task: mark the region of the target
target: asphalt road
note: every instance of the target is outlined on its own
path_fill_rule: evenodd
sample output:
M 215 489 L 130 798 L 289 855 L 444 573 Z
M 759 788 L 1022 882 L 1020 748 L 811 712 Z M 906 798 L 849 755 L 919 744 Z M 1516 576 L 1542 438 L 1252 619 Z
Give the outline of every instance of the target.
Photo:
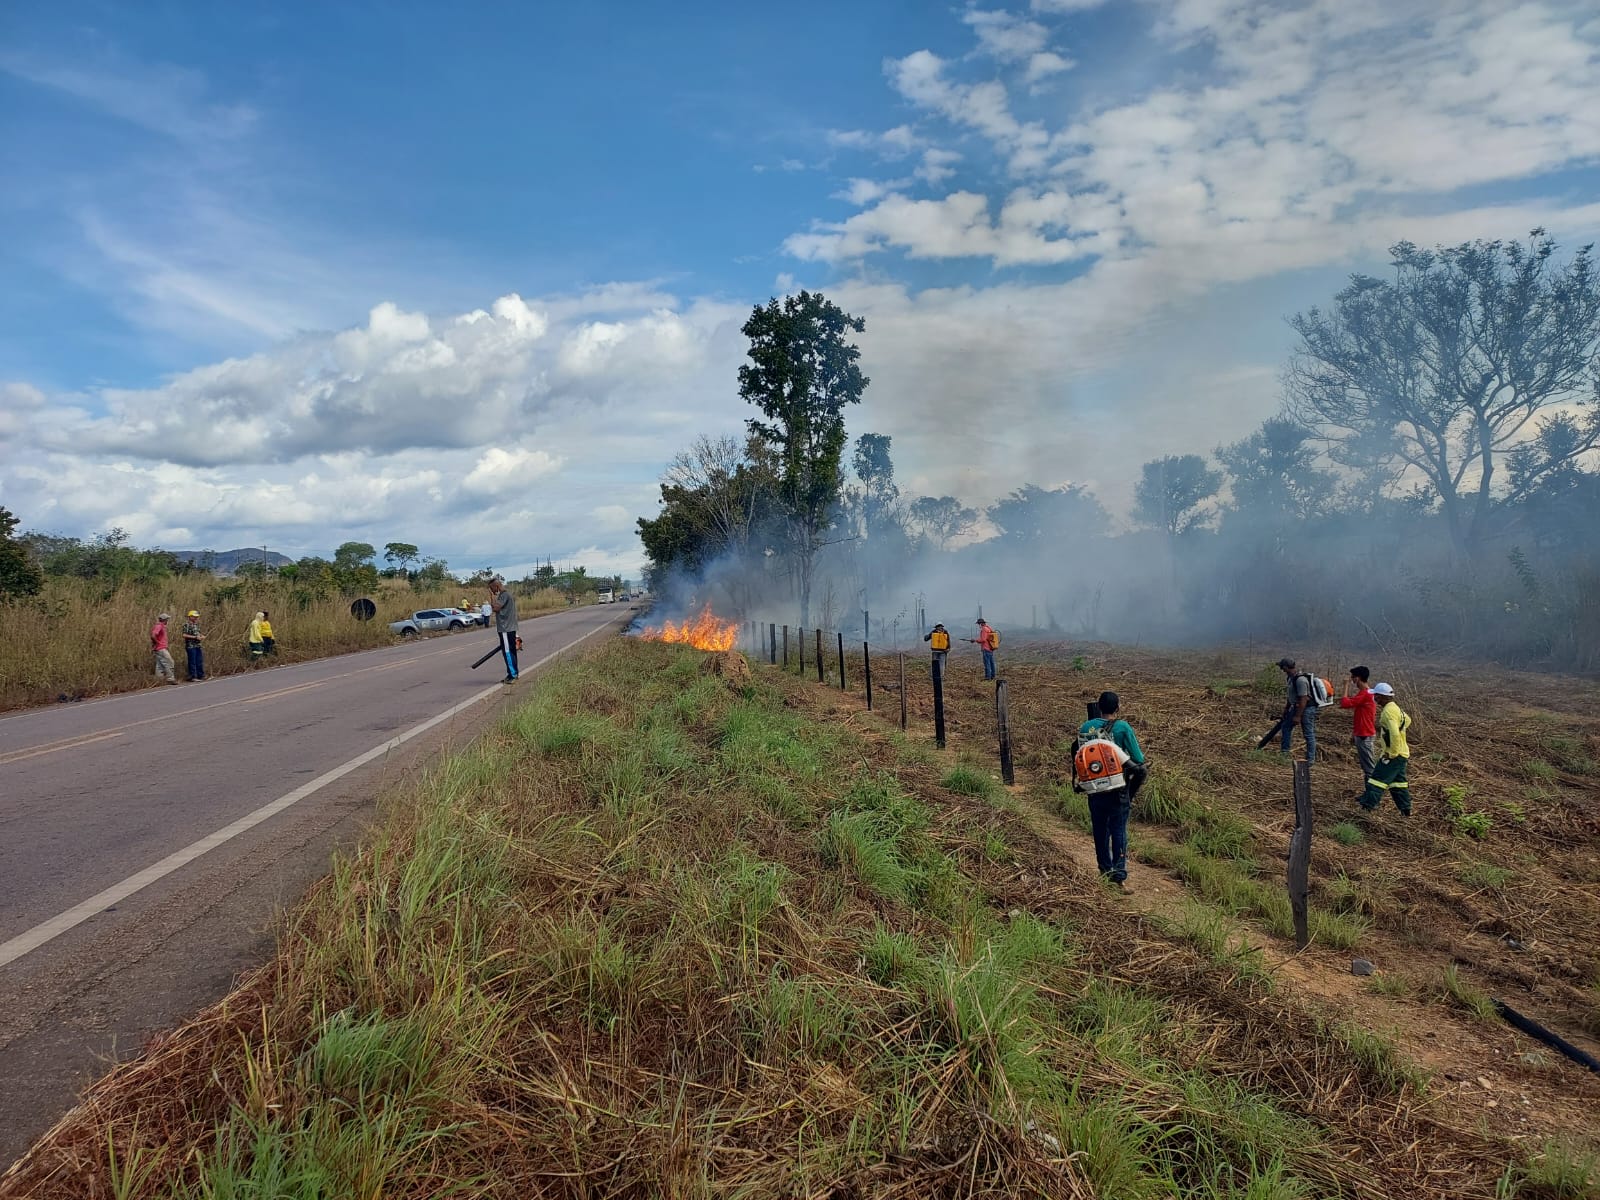
M 70 1106 L 78 1092 L 115 1060 L 226 992 L 239 972 L 260 962 L 271 952 L 276 916 L 327 870 L 330 852 L 358 835 L 374 797 L 441 749 L 464 742 L 532 679 L 502 688 L 498 658 L 470 671 L 469 664 L 495 644 L 493 631 L 476 630 L 350 655 L 0 718 L 0 1169 L 17 1157 Z M 626 618 L 623 606 L 590 606 L 522 622 L 524 668 Z

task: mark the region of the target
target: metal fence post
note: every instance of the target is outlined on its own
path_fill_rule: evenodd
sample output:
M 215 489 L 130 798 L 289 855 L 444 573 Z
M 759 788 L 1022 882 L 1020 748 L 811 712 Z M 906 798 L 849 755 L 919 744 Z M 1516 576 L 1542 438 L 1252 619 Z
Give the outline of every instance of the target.
M 995 689 L 1001 772 L 1003 782 L 1007 785 L 1013 785 L 1015 781 L 1009 725 L 1007 692 L 1005 680 L 996 680 Z
M 872 680 L 870 662 L 870 654 L 869 643 L 864 640 L 863 645 L 864 671 L 864 681 L 866 696 L 866 709 L 871 712 L 873 708 L 872 687 Z
M 1303 950 L 1309 943 L 1308 878 L 1311 839 L 1313 827 L 1313 812 L 1310 763 L 1299 759 L 1294 764 L 1293 789 L 1296 822 L 1290 839 L 1287 879 L 1288 892 L 1293 915 L 1296 947 Z

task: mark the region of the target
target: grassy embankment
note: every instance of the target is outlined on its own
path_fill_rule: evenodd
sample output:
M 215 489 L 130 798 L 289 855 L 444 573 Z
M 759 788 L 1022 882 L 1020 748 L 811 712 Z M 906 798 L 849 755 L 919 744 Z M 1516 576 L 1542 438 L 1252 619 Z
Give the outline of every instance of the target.
M 292 1196 L 873 1196 L 1226 1197 L 1589 1196 L 1593 1165 L 1521 1149 L 1431 1103 L 1424 1079 L 1382 1035 L 1313 1015 L 1261 973 L 1131 912 L 1044 839 L 978 763 L 951 761 L 871 720 L 857 730 L 832 719 L 837 694 L 768 672 L 661 645 L 618 641 L 552 673 L 530 702 L 400 800 L 359 857 L 342 863 L 292 917 L 278 956 L 229 998 L 101 1082 L 9 1182 L 40 1195 L 198 1198 Z
M 180 633 L 184 615 L 190 608 L 200 610 L 208 675 L 222 675 L 253 669 L 245 648 L 247 628 L 256 611 L 269 611 L 278 646 L 277 663 L 297 662 L 390 644 L 394 640 L 386 624 L 423 608 L 457 605 L 464 597 L 481 602 L 482 594 L 463 592 L 459 585 L 417 592 L 402 581 L 384 581 L 372 596 L 379 610 L 375 619 L 364 623 L 350 616 L 350 597 L 314 598 L 288 581 L 224 581 L 206 574 L 193 574 L 146 587 L 126 585 L 110 593 L 93 581 L 49 579 L 41 595 L 0 605 L 0 711 L 138 689 L 153 684 L 153 668 L 147 633 L 160 611 L 171 613 L 170 640 L 179 679 L 187 677 Z M 519 612 L 526 616 L 567 606 L 556 592 L 546 588 L 532 597 L 519 597 Z

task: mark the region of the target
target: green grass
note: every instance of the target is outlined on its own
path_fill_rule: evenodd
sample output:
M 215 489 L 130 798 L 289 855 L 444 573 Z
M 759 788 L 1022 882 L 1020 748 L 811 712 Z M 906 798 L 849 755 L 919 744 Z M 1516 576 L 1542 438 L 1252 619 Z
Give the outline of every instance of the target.
M 1057 811 L 1071 825 L 1083 833 L 1088 834 L 1092 833 L 1092 820 L 1086 795 L 1075 791 L 1067 784 L 1054 789 Z
M 1340 822 L 1328 828 L 1328 835 L 1339 844 L 1345 846 L 1352 846 L 1359 845 L 1365 838 L 1364 831 L 1358 826 L 1350 822 Z
M 1350 1052 L 1360 1065 L 1388 1090 L 1398 1092 L 1408 1089 L 1418 1093 L 1425 1093 L 1431 1080 L 1430 1073 L 1405 1058 L 1392 1039 L 1384 1034 L 1347 1022 L 1338 1022 L 1328 1026 L 1329 1033 Z
M 1503 1200 L 1595 1200 L 1600 1197 L 1600 1148 L 1581 1146 L 1561 1141 L 1547 1141 L 1538 1153 L 1508 1167 L 1496 1196 Z
M 1504 888 L 1515 874 L 1508 868 L 1480 861 L 1459 863 L 1455 870 L 1456 877 L 1465 885 L 1472 888 L 1498 891 Z
M 944 787 L 957 794 L 990 799 L 998 791 L 998 785 L 988 772 L 968 764 L 958 764 L 945 773 L 941 781 Z
M 1522 765 L 1523 772 L 1530 778 L 1540 783 L 1555 783 L 1558 779 L 1559 773 L 1556 767 L 1544 759 L 1536 758 L 1525 760 Z
M 1498 1014 L 1488 994 L 1461 976 L 1456 964 L 1451 963 L 1444 968 L 1441 979 L 1442 994 L 1455 1006 L 1481 1021 L 1493 1022 L 1498 1020 Z
M 1369 977 L 1363 989 L 1373 994 L 1393 999 L 1405 999 L 1411 994 L 1410 984 L 1405 977 L 1391 972 L 1381 971 Z

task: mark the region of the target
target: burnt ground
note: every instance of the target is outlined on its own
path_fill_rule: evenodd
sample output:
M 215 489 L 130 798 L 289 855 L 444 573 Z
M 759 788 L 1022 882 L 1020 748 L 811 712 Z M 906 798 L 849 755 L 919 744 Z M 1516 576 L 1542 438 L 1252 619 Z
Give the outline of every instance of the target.
M 1433 1076 L 1429 1091 L 1463 1125 L 1525 1138 L 1600 1134 L 1600 1078 L 1450 993 L 1444 978 L 1449 967 L 1467 996 L 1495 997 L 1600 1058 L 1600 687 L 1580 679 L 1405 661 L 1380 669 L 1411 718 L 1413 818 L 1388 805 L 1368 817 L 1355 802 L 1362 781 L 1346 711 L 1334 708 L 1320 714 L 1311 906 L 1347 916 L 1365 929 L 1348 949 L 1313 944 L 1303 952 L 1251 914 L 1232 913 L 1243 947 L 1257 951 L 1285 995 L 1304 1010 L 1377 1030 Z M 1254 749 L 1282 707 L 1282 677 L 1265 653 L 1197 652 L 1020 640 L 1002 651 L 1017 780 L 1010 793 L 1030 826 L 1079 869 L 1094 872 L 1092 841 L 1063 811 L 1070 771 L 1067 749 L 1089 702 L 1107 687 L 1116 691 L 1158 774 L 1213 812 L 1247 821 L 1251 834 L 1238 859 L 1262 881 L 1281 882 L 1293 823 L 1292 772 L 1276 752 Z M 1197 895 L 1180 871 L 1160 868 L 1186 832 L 1136 809 L 1130 837 L 1136 849 L 1129 894 L 1114 904 L 1158 921 L 1191 906 Z M 984 683 L 974 657 L 952 663 L 946 690 L 948 757 L 998 771 L 994 686 Z M 879 722 L 862 714 L 857 655 L 848 693 L 818 688 L 817 697 L 854 726 L 892 729 L 899 719 L 895 671 L 876 659 Z M 924 657 L 908 656 L 909 735 L 932 743 L 932 695 Z M 1372 979 L 1350 974 L 1355 956 L 1376 964 Z

